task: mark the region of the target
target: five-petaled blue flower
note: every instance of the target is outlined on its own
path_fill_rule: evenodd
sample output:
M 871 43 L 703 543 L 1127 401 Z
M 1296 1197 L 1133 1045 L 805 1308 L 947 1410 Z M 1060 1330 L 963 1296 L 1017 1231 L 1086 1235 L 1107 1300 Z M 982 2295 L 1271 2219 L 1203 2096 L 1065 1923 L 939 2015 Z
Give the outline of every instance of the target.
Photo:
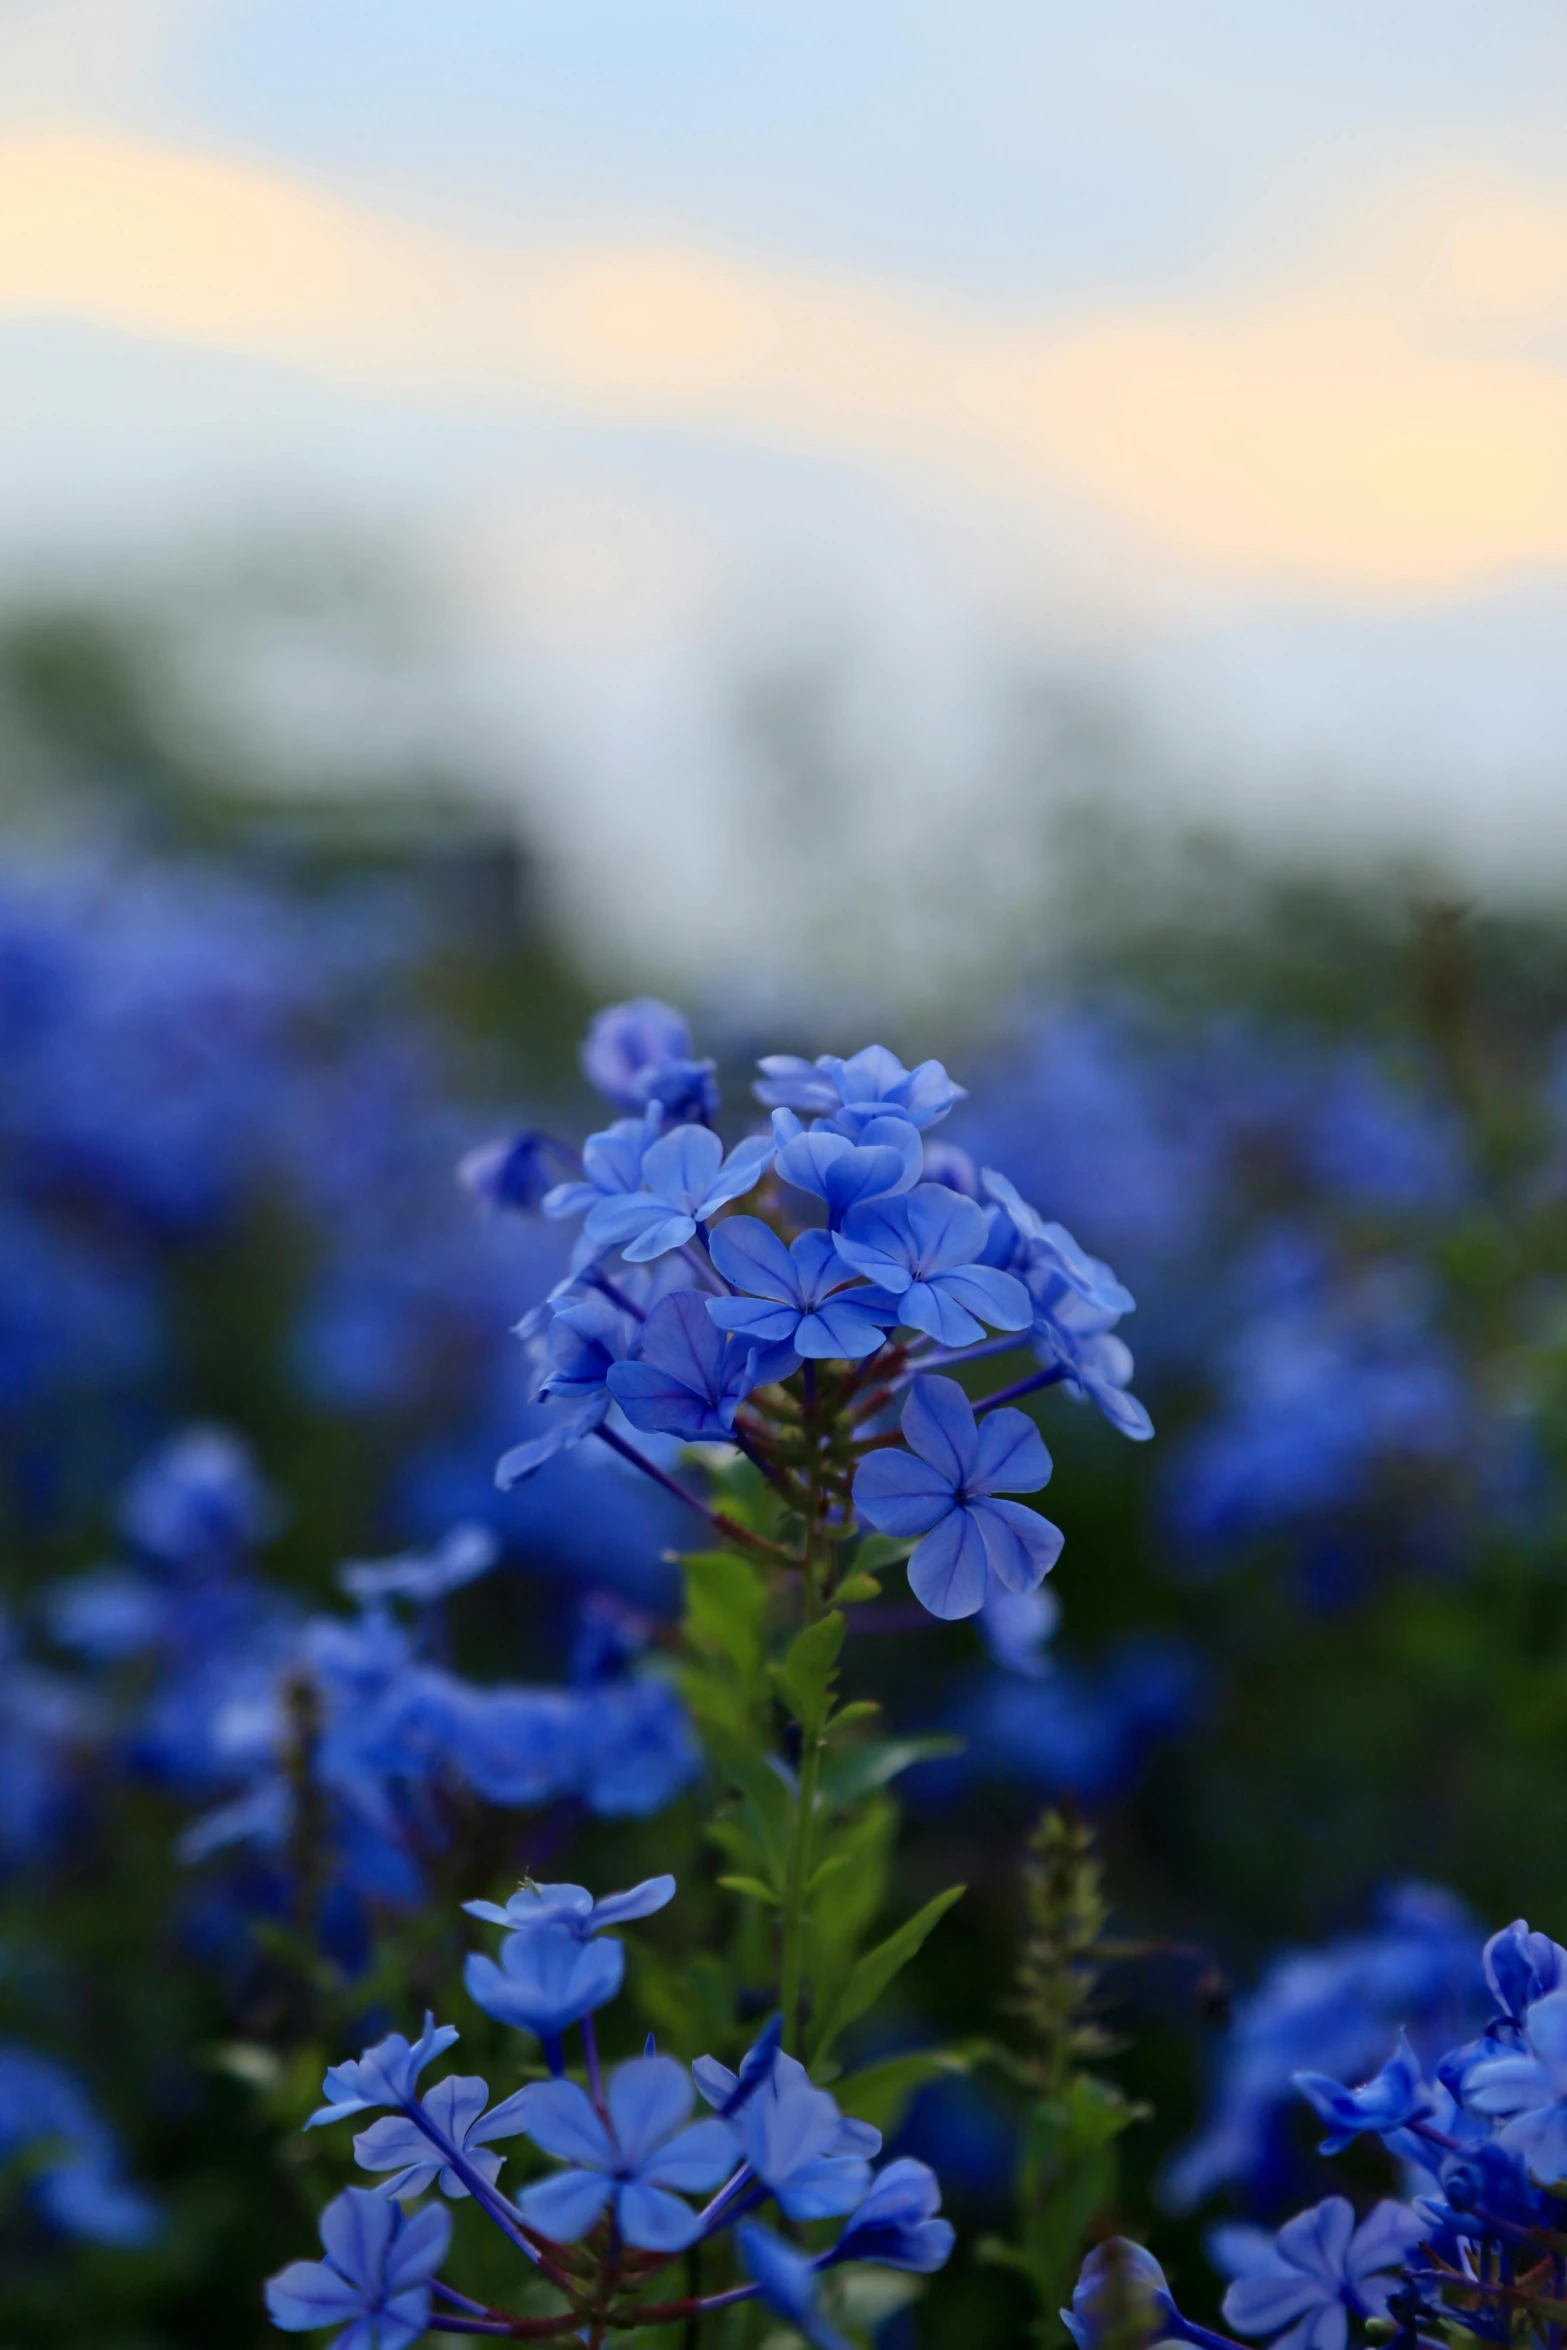
M 1383 2200 L 1357 2228 L 1353 2208 L 1346 2198 L 1335 2196 L 1287 2221 L 1270 2247 L 1257 2244 L 1221 2304 L 1226 2320 L 1244 2335 L 1276 2335 L 1274 2350 L 1345 2350 L 1350 2315 L 1362 2320 L 1383 2317 L 1406 2256 L 1424 2232 L 1421 2218 L 1406 2205 Z
M 716 2117 L 688 2124 L 694 2094 L 687 2070 L 670 2057 L 651 2055 L 619 2065 L 609 2081 L 604 2115 L 575 2083 L 564 2080 L 531 2084 L 523 2091 L 524 2127 L 536 2146 L 570 2166 L 523 2192 L 519 2206 L 529 2226 L 560 2242 L 574 2242 L 587 2233 L 609 2206 L 622 2241 L 637 2249 L 667 2253 L 684 2249 L 701 2233 L 702 2220 L 680 2197 L 715 2189 L 735 2164 L 736 2146 L 732 2127 Z
M 597 1250 L 620 1249 L 630 1263 L 645 1262 L 688 1243 L 718 1209 L 753 1189 L 773 1159 L 775 1145 L 771 1136 L 753 1136 L 740 1143 L 726 1158 L 719 1137 L 705 1126 L 683 1125 L 652 1143 L 642 1157 L 639 1187 L 623 1196 L 603 1199 L 588 1212 L 583 1235 Z
M 863 1203 L 849 1211 L 835 1240 L 840 1257 L 896 1301 L 896 1319 L 950 1346 L 963 1347 L 983 1337 L 985 1322 L 1007 1331 L 1026 1329 L 1033 1313 L 1028 1291 L 1015 1276 L 981 1261 L 989 1238 L 989 1223 L 979 1205 L 942 1185 L 923 1183 L 907 1193 Z
M 858 1360 L 876 1350 L 898 1311 L 895 1301 L 865 1288 L 848 1289 L 862 1277 L 839 1257 L 829 1233 L 807 1230 L 788 1245 L 760 1219 L 737 1215 L 714 1226 L 710 1242 L 713 1262 L 724 1278 L 745 1295 L 708 1299 L 707 1310 L 717 1328 L 763 1346 L 786 1346 L 803 1358 Z
M 743 2097 L 741 2078 L 711 2057 L 701 2059 L 692 2071 L 705 2101 L 731 2116 L 742 2154 L 788 2217 L 801 2222 L 852 2211 L 870 2187 L 869 2158 L 881 2149 L 881 2133 L 870 2125 L 842 2115 L 830 2094 L 814 2086 L 801 2062 L 776 2052 L 764 2080 Z
M 386 2115 L 353 2138 L 356 2161 L 364 2170 L 394 2173 L 377 2191 L 395 2200 L 413 2199 L 438 2180 L 442 2193 L 461 2200 L 470 2194 L 469 2186 L 451 2165 L 440 2139 L 456 2151 L 487 2184 L 493 2184 L 506 2158 L 490 2150 L 490 2141 L 516 2135 L 524 2129 L 521 2090 L 487 2111 L 489 2088 L 480 2076 L 451 2076 L 439 2080 L 417 2103 L 441 2138 L 435 2139 L 409 2114 Z
M 425 2332 L 429 2318 L 431 2277 L 448 2250 L 452 2219 L 443 2206 L 433 2205 L 410 2217 L 374 2191 L 349 2188 L 327 2205 L 318 2223 L 326 2258 L 319 2262 L 295 2261 L 266 2283 L 266 2303 L 274 2325 L 282 2330 L 306 2331 L 333 2325 L 343 2327 L 330 2350 L 405 2350 Z
M 759 1382 L 765 1367 L 743 1340 L 726 1338 L 709 1317 L 705 1295 L 684 1290 L 661 1301 L 649 1315 L 643 1331 L 639 1358 L 611 1367 L 607 1387 L 633 1426 L 694 1441 L 729 1441 L 740 1402 Z
M 938 1061 L 928 1059 L 909 1072 L 889 1049 L 874 1044 L 846 1059 L 824 1054 L 813 1063 L 792 1055 L 769 1055 L 758 1062 L 764 1078 L 753 1089 L 763 1104 L 825 1117 L 853 1141 L 871 1120 L 894 1112 L 921 1130 L 939 1120 L 965 1095 L 965 1089 L 955 1084 Z
M 1051 1477 L 1051 1458 L 1037 1428 L 1023 1412 L 1004 1407 L 979 1424 L 968 1398 L 952 1379 L 925 1377 L 915 1381 L 902 1415 L 902 1432 L 911 1449 L 872 1452 L 860 1465 L 853 1488 L 858 1513 L 874 1528 L 893 1537 L 921 1536 L 907 1566 L 911 1588 L 930 1613 L 949 1620 L 973 1615 L 982 1606 L 993 1581 L 1014 1592 L 1034 1589 L 1054 1565 L 1064 1542 L 1058 1528 L 1025 1506 L 996 1495 L 1037 1490 Z

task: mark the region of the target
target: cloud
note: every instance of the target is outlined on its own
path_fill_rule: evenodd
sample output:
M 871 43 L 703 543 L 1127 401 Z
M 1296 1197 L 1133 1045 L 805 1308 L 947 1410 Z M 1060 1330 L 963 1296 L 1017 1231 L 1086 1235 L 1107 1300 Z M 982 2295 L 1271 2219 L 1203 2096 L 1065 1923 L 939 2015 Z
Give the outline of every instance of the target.
M 1440 173 L 1395 192 L 1327 236 L 1314 260 L 1262 288 L 1181 301 L 1126 300 L 1032 314 L 966 305 L 938 294 L 666 243 L 484 244 L 378 213 L 268 169 L 85 134 L 0 144 L 0 316 L 64 316 L 293 367 L 396 398 L 717 436 L 823 455 L 999 502 L 1038 534 L 1087 517 L 1130 565 L 1161 568 L 1202 598 L 1281 594 L 1333 603 L 1404 603 L 1458 597 L 1567 563 L 1567 202 L 1497 179 Z

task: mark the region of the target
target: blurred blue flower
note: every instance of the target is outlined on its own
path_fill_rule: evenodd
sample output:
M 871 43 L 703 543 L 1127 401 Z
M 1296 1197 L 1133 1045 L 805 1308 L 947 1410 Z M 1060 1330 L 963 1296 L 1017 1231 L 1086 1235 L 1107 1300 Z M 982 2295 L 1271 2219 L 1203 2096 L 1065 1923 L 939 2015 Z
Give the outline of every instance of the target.
M 1376 2075 L 1359 2088 L 1351 2089 L 1324 2073 L 1304 2070 L 1295 2074 L 1295 2085 L 1330 2128 L 1330 2134 L 1319 2146 L 1324 2155 L 1338 2154 L 1363 2132 L 1380 2135 L 1403 2129 L 1429 2111 L 1431 2099 L 1423 2081 L 1420 2063 L 1401 2030 L 1392 2056 Z
M 742 2262 L 768 2306 L 817 2350 L 852 2350 L 845 2336 L 830 2322 L 821 2309 L 819 2264 L 756 2221 L 747 2221 L 736 2229 L 736 2242 Z
M 513 2028 L 529 2031 L 545 2042 L 557 2041 L 570 2026 L 617 1997 L 624 1977 L 625 1952 L 617 1941 L 580 1940 L 563 1921 L 537 1924 L 527 1932 L 507 1935 L 498 1964 L 483 1953 L 471 1953 L 465 1961 L 464 1983 L 475 2003 L 494 2019 Z
M 849 2212 L 864 2198 L 871 2181 L 869 2159 L 881 2149 L 881 2133 L 869 2125 L 844 2116 L 829 2093 L 814 2086 L 801 2062 L 775 2051 L 760 2081 L 749 2084 L 709 2056 L 692 2069 L 702 2098 L 731 2118 L 742 2156 L 788 2217 L 801 2222 Z
M 0 2047 L 0 2165 L 11 2166 L 24 2157 L 27 2194 L 44 2222 L 63 2233 L 111 2246 L 136 2247 L 149 2242 L 159 2223 L 152 2201 L 124 2179 L 116 2141 L 75 2079 L 59 2064 L 33 2050 L 11 2044 Z
M 653 998 L 640 998 L 604 1008 L 593 1017 L 581 1050 L 582 1072 L 592 1087 L 619 1108 L 639 1109 L 656 1100 L 674 1118 L 711 1118 L 718 1107 L 713 1062 L 693 1059 L 690 1026 L 677 1010 Z
M 457 1525 L 432 1549 L 373 1562 L 347 1561 L 338 1570 L 337 1581 L 349 1595 L 366 1604 L 400 1597 L 423 1607 L 434 1604 L 488 1573 L 499 1558 L 499 1544 L 490 1528 L 471 1522 Z
M 922 2161 L 904 2157 L 887 2164 L 853 2212 L 831 2256 L 832 2261 L 865 2260 L 906 2271 L 929 2275 L 944 2266 L 953 2248 L 956 2235 L 950 2222 L 940 2216 L 941 2191 L 935 2173 Z

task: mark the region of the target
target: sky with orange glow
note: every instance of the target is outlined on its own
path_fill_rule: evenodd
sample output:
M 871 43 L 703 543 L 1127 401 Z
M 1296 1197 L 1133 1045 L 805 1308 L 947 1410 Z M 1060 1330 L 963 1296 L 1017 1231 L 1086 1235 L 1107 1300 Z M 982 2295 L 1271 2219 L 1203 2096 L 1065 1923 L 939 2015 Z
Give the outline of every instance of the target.
M 847 668 L 848 765 L 899 775 L 867 830 L 896 810 L 926 859 L 969 790 L 996 681 L 1031 666 L 1093 679 L 1167 747 L 1165 784 L 1239 822 L 1344 823 L 1355 838 L 1430 849 L 1486 876 L 1561 869 L 1567 849 L 1567 703 L 1558 651 L 1567 596 L 1567 11 L 1555 0 L 1106 0 L 1090 11 L 1047 0 L 460 0 L 0 0 L 0 578 L 13 593 L 60 565 L 154 566 L 183 545 L 283 533 L 374 532 L 401 549 L 449 616 L 449 672 L 430 706 L 470 727 L 585 901 L 618 906 L 635 951 L 666 954 L 699 889 L 746 862 L 744 754 L 722 736 L 724 681 L 771 664 Z M 713 838 L 648 918 L 625 880 L 694 816 Z

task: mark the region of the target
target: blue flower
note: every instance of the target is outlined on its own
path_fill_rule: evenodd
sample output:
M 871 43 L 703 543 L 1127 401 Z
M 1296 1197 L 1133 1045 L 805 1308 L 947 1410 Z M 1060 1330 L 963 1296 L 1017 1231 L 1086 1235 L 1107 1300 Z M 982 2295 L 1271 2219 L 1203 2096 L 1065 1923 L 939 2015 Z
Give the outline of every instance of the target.
M 506 2158 L 489 2150 L 491 2140 L 518 2135 L 524 2128 L 521 2090 L 487 2111 L 488 2084 L 478 2076 L 446 2076 L 418 2101 L 437 2131 L 466 2158 L 470 2167 L 492 2185 Z M 392 2200 L 411 2200 L 438 2181 L 441 2193 L 460 2200 L 471 2192 L 457 2171 L 445 2162 L 440 2148 L 412 2116 L 402 2113 L 384 2116 L 353 2139 L 356 2160 L 365 2170 L 394 2172 L 377 2191 Z
M 830 2260 L 869 2260 L 881 2265 L 922 2274 L 935 2273 L 950 2256 L 956 2238 L 951 2223 L 940 2216 L 941 2189 L 934 2173 L 926 2163 L 905 2156 L 888 2164 L 875 2178 L 867 2194 L 854 2210 Z
M 227 1431 L 215 1426 L 192 1426 L 174 1437 L 147 1461 L 132 1480 L 121 1502 L 120 1521 L 129 1539 L 154 1562 L 187 1578 L 226 1572 L 271 1530 L 277 1513 L 247 1445 Z
M 1463 2085 L 1464 2102 L 1471 2113 L 1504 2120 L 1499 2142 L 1522 2157 L 1535 2181 L 1549 2187 L 1567 2178 L 1567 1990 L 1553 1992 L 1529 2006 L 1522 2020 L 1523 2048 L 1477 2062 L 1468 2069 Z
M 327 2258 L 320 2262 L 294 2262 L 266 2283 L 266 2303 L 273 2322 L 280 2330 L 305 2331 L 332 2325 L 343 2326 L 330 2350 L 405 2350 L 425 2332 L 429 2319 L 431 2278 L 446 2253 L 451 2234 L 451 2215 L 439 2204 L 409 2216 L 373 2191 L 349 2188 L 327 2205 L 318 2223 Z
M 690 1026 L 680 1012 L 656 999 L 640 998 L 601 1009 L 591 1022 L 580 1053 L 580 1065 L 589 1085 L 619 1108 L 639 1109 L 656 1100 L 674 1117 L 711 1117 L 718 1107 L 711 1060 L 693 1060 Z
M 304 2126 L 308 2129 L 381 2106 L 411 2104 L 416 2097 L 418 2076 L 428 2063 L 456 2042 L 460 2035 L 454 2026 L 436 2026 L 429 2012 L 420 2039 L 411 2045 L 403 2035 L 393 2033 L 364 2052 L 362 2057 L 328 2069 L 322 2086 L 327 2102 L 314 2112 Z
M 875 1197 L 904 1192 L 919 1181 L 927 1156 L 918 1130 L 905 1118 L 887 1115 L 869 1120 L 855 1142 L 824 1122 L 807 1131 L 792 1111 L 780 1108 L 772 1113 L 777 1173 L 789 1184 L 825 1201 L 831 1224 L 837 1226 L 849 1209 Z
M 1525 1919 L 1519 1919 L 1487 1940 L 1482 1956 L 1483 1973 L 1501 2014 L 1517 2023 L 1532 2003 L 1567 1986 L 1567 1950 L 1542 1932 L 1531 1931 Z
M 666 1874 L 594 1902 L 586 1888 L 569 1884 L 520 1887 L 503 1908 L 483 1900 L 463 1905 L 469 1914 L 509 1928 L 499 1964 L 475 1953 L 466 1961 L 465 1982 L 476 2002 L 499 2021 L 529 2030 L 548 2042 L 617 1995 L 624 1975 L 624 1948 L 619 1942 L 595 1940 L 606 1927 L 654 1914 L 674 1896 L 675 1880 Z
M 772 1160 L 775 1145 L 771 1136 L 753 1136 L 742 1142 L 726 1157 L 718 1136 L 707 1127 L 684 1125 L 652 1142 L 642 1158 L 639 1188 L 622 1197 L 604 1199 L 588 1211 L 583 1237 L 600 1251 L 619 1246 L 630 1263 L 642 1263 L 686 1244 L 718 1209 L 753 1189 Z
M 724 1278 L 745 1295 L 707 1300 L 707 1311 L 718 1329 L 765 1346 L 785 1346 L 804 1358 L 858 1360 L 875 1351 L 898 1311 L 894 1302 L 864 1287 L 842 1294 L 861 1276 L 838 1257 L 831 1235 L 814 1229 L 801 1234 L 789 1245 L 757 1218 L 736 1215 L 715 1226 L 709 1240 L 713 1262 Z
M 763 2299 L 817 2350 L 852 2350 L 845 2336 L 827 2320 L 820 2307 L 820 2281 L 818 2264 L 759 2223 L 747 2222 L 736 2229 L 736 2241 L 744 2266 L 759 2288 Z
M 634 1194 L 640 1188 L 643 1157 L 663 1131 L 662 1105 L 650 1103 L 640 1116 L 616 1120 L 609 1128 L 590 1134 L 582 1148 L 582 1178 L 559 1184 L 546 1194 L 542 1203 L 544 1216 L 559 1219 L 590 1211 L 603 1203 Z M 593 1252 L 587 1248 L 585 1262 Z
M 743 2079 L 709 2056 L 691 2068 L 703 2098 L 732 2120 L 744 2158 L 790 2219 L 803 2222 L 852 2211 L 870 2187 L 869 2158 L 880 2150 L 881 2133 L 869 2125 L 843 2116 L 829 2093 L 813 2086 L 804 2066 L 791 2056 L 774 2052 L 763 2079 L 742 2096 Z
M 950 1346 L 965 1346 L 983 1337 L 985 1322 L 1009 1331 L 1027 1328 L 1032 1312 L 1028 1291 L 1013 1275 L 981 1262 L 990 1231 L 983 1209 L 941 1185 L 925 1183 L 899 1196 L 867 1202 L 850 1210 L 836 1239 L 839 1256 L 897 1301 L 897 1320 Z
M 602 1424 L 612 1403 L 607 1381 L 609 1370 L 628 1356 L 633 1342 L 628 1318 L 598 1292 L 570 1292 L 553 1306 L 546 1344 L 548 1369 L 539 1389 L 540 1397 L 559 1401 L 563 1407 L 541 1434 L 508 1449 L 496 1466 L 496 1482 L 504 1491 L 595 1432 Z
M 1336 2155 L 1363 2133 L 1380 2135 L 1404 2128 L 1430 2110 L 1430 2096 L 1423 2081 L 1420 2063 L 1401 2031 L 1392 2056 L 1374 2077 L 1360 2088 L 1351 2090 L 1326 2074 L 1302 2070 L 1295 2075 L 1295 2084 L 1315 2110 L 1330 2126 L 1330 2135 L 1319 2145 L 1321 2154 Z
M 1114 2344 L 1117 2350 L 1140 2350 L 1168 2338 L 1181 2338 L 1185 2328 L 1159 2263 L 1144 2248 L 1125 2238 L 1112 2238 L 1094 2248 L 1085 2259 L 1075 2287 L 1071 2309 L 1058 2312 L 1077 2350 L 1100 2350 L 1101 2345 Z
M 523 2192 L 519 2207 L 529 2225 L 559 2242 L 573 2242 L 589 2232 L 608 2205 L 622 2240 L 635 2248 L 666 2253 L 684 2249 L 701 2233 L 702 2221 L 679 2197 L 719 2186 L 735 2162 L 735 2136 L 729 2125 L 716 2117 L 685 2126 L 694 2100 L 690 2077 L 676 2060 L 654 2054 L 618 2066 L 607 2087 L 607 2118 L 600 2115 L 581 2088 L 566 2080 L 530 2084 L 522 2093 L 525 2130 L 540 2148 L 569 2167 Z
M 872 1119 L 896 1113 L 921 1130 L 938 1121 L 965 1095 L 936 1060 L 928 1060 L 909 1072 L 889 1049 L 873 1044 L 847 1059 L 823 1054 L 813 1063 L 791 1055 L 767 1056 L 758 1063 L 764 1079 L 753 1088 L 759 1100 L 769 1106 L 822 1115 L 853 1141 Z
M 920 1536 L 907 1566 L 911 1588 L 929 1612 L 949 1621 L 976 1613 L 996 1583 L 1013 1592 L 1036 1588 L 1060 1555 L 1064 1537 L 1052 1524 L 1021 1504 L 994 1498 L 997 1494 L 1037 1490 L 1051 1477 L 1051 1458 L 1033 1421 L 1016 1409 L 997 1410 L 980 1426 L 964 1391 L 951 1379 L 925 1377 L 915 1381 L 902 1415 L 902 1431 L 912 1450 L 873 1451 L 860 1465 L 853 1487 L 856 1509 L 873 1528 L 897 1538 Z
M 129 2249 L 146 2243 L 157 2229 L 157 2213 L 147 2197 L 123 2179 L 116 2140 L 76 2080 L 60 2065 L 30 2048 L 0 2045 L 0 2164 L 25 2179 L 27 2195 L 48 2225 L 74 2237 Z
M 489 1572 L 500 1555 L 500 1545 L 490 1529 L 473 1521 L 458 1525 L 433 1549 L 372 1562 L 346 1561 L 338 1570 L 337 1580 L 344 1590 L 365 1605 L 397 1597 L 428 1607 Z
M 484 1207 L 493 1210 L 529 1211 L 539 1208 L 553 1185 L 547 1154 L 559 1149 L 546 1134 L 527 1130 L 478 1145 L 463 1156 L 457 1168 L 458 1182 Z
M 466 1914 L 504 1926 L 516 1934 L 542 1926 L 561 1929 L 583 1943 L 609 1926 L 638 1920 L 665 1908 L 677 1890 L 673 1875 L 660 1875 L 641 1882 L 635 1887 L 594 1900 L 586 1888 L 572 1884 L 525 1884 L 509 1897 L 505 1907 L 480 1899 L 462 1904 Z
M 1403 2204 L 1383 2200 L 1357 2228 L 1353 2208 L 1346 2198 L 1335 2196 L 1287 2221 L 1269 2252 L 1255 2250 L 1223 2298 L 1223 2316 L 1241 2334 L 1276 2336 L 1275 2350 L 1345 2350 L 1350 2315 L 1360 2320 L 1383 2317 L 1406 2257 L 1425 2231 L 1419 2216 Z
M 758 1383 L 761 1369 L 755 1351 L 721 1333 L 708 1314 L 704 1296 L 683 1291 L 665 1299 L 650 1314 L 644 1327 L 639 1359 L 614 1365 L 608 1373 L 608 1388 L 630 1422 L 639 1429 L 678 1436 L 688 1441 L 729 1441 L 740 1402 Z

